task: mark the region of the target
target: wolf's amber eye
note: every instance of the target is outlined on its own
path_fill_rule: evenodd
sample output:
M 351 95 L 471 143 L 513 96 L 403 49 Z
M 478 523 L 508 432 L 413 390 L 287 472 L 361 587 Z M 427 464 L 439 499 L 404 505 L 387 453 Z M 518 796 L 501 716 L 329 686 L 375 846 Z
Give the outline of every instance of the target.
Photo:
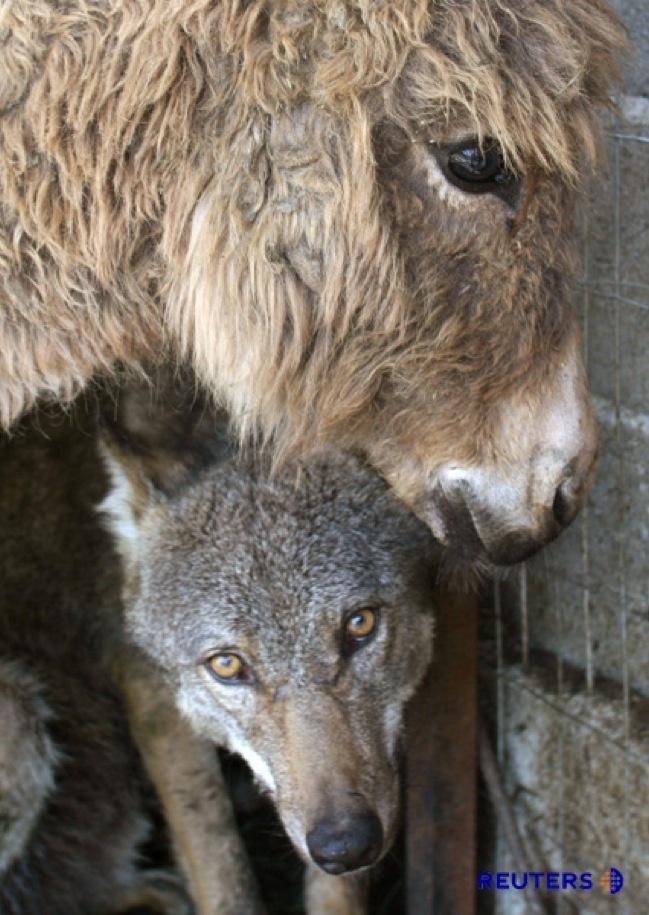
M 239 656 L 233 653 L 223 653 L 212 656 L 206 663 L 210 671 L 220 682 L 231 683 L 251 682 L 252 678 L 250 670 Z
M 356 612 L 347 619 L 346 628 L 347 635 L 356 638 L 366 638 L 372 633 L 376 625 L 376 614 L 374 610 L 366 608 Z
M 343 633 L 343 653 L 348 656 L 361 648 L 376 634 L 379 618 L 378 610 L 370 608 L 362 608 L 353 612 L 346 618 Z

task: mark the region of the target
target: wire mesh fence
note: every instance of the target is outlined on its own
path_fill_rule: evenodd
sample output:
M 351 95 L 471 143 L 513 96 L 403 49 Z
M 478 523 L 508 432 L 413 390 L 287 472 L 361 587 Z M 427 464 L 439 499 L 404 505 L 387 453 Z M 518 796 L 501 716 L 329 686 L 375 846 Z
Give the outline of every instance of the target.
M 487 717 L 491 717 L 498 763 L 521 839 L 523 858 L 533 871 L 567 873 L 590 874 L 593 887 L 537 895 L 546 912 L 635 915 L 649 910 L 649 99 L 626 98 L 619 122 L 609 129 L 609 170 L 592 188 L 582 225 L 583 271 L 578 297 L 583 325 L 585 353 L 600 426 L 601 450 L 599 473 L 585 510 L 569 532 L 506 582 L 495 585 L 483 661 Z M 501 915 L 531 911 L 523 893 L 502 891 L 480 906 Z M 490 860 L 494 870 L 514 871 L 514 858 L 499 818 Z M 606 874 L 615 867 L 624 875 L 624 889 L 613 894 Z

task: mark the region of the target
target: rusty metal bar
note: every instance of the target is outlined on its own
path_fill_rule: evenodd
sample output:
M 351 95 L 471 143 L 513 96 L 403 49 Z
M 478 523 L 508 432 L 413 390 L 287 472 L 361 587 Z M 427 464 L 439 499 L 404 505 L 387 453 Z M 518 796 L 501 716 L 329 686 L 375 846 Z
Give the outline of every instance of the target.
M 476 850 L 477 682 L 477 596 L 446 594 L 438 595 L 433 665 L 422 687 L 409 706 L 407 719 L 406 810 L 406 891 L 408 915 L 476 915 Z

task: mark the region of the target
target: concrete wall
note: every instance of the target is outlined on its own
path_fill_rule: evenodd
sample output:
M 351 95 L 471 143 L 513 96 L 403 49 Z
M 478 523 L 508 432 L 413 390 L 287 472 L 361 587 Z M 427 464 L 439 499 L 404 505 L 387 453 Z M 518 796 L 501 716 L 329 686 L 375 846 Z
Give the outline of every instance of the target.
M 640 915 L 649 909 L 649 817 L 647 810 L 649 775 L 648 702 L 634 714 L 629 737 L 626 733 L 623 702 L 618 698 L 566 687 L 560 696 L 547 669 L 521 669 L 513 665 L 507 670 L 503 700 L 507 721 L 504 753 L 507 761 L 507 785 L 532 871 L 592 873 L 594 886 L 589 892 L 570 891 L 551 894 L 550 911 L 583 915 Z M 498 893 L 497 912 L 508 915 L 528 915 L 520 893 Z M 612 866 L 624 873 L 625 886 L 621 893 L 612 897 L 599 886 L 600 876 Z M 515 868 L 501 838 L 498 870 L 511 871 Z
M 565 536 L 527 566 L 530 641 L 585 668 L 591 662 L 594 672 L 621 680 L 627 676 L 630 687 L 649 697 L 649 160 L 649 129 L 637 124 L 620 132 L 648 138 L 647 144 L 634 139 L 616 139 L 611 142 L 611 163 L 605 180 L 596 187 L 585 235 L 585 283 L 579 301 L 584 320 L 587 363 L 601 430 L 601 454 L 599 471 L 586 512 Z M 649 101 L 644 114 L 649 125 Z
M 649 14 L 647 8 L 646 0 L 609 0 L 620 16 L 634 45 L 634 54 L 629 59 L 624 71 L 626 91 L 627 95 L 640 96 L 649 96 Z

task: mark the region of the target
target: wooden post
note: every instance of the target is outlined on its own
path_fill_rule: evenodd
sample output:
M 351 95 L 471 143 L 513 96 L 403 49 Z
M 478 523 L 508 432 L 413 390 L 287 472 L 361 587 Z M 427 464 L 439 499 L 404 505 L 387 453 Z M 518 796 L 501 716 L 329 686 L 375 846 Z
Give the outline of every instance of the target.
M 432 667 L 422 687 L 410 704 L 407 717 L 406 809 L 406 886 L 408 915 L 474 915 L 476 903 L 476 862 L 477 670 L 477 598 L 473 594 L 461 596 L 445 593 L 438 595 Z

